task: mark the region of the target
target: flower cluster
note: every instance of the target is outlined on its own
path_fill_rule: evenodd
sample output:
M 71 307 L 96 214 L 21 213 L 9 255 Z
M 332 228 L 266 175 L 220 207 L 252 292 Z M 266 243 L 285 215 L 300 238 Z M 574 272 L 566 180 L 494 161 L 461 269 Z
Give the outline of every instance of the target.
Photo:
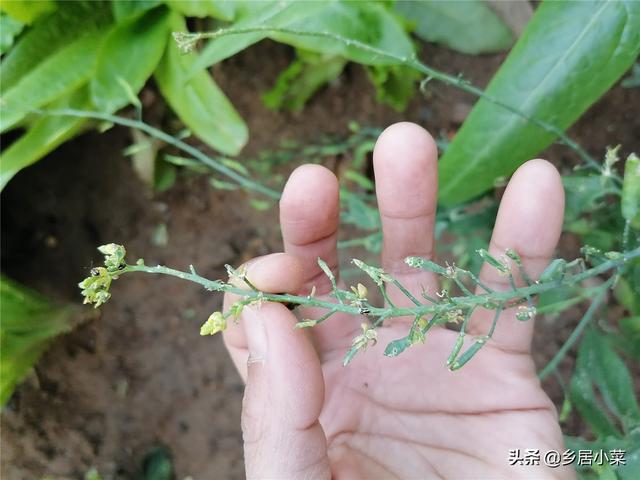
M 108 301 L 111 296 L 109 290 L 112 280 L 117 279 L 119 273 L 126 265 L 124 259 L 126 254 L 126 250 L 123 246 L 112 243 L 98 247 L 99 251 L 105 255 L 104 267 L 96 267 L 91 270 L 91 276 L 83 280 L 77 285 L 82 289 L 83 301 L 84 304 L 92 304 L 97 308 Z
M 200 335 L 204 336 L 207 335 L 213 335 L 226 329 L 227 323 L 226 319 L 222 313 L 217 311 L 210 315 L 206 322 L 202 325 L 200 331 Z

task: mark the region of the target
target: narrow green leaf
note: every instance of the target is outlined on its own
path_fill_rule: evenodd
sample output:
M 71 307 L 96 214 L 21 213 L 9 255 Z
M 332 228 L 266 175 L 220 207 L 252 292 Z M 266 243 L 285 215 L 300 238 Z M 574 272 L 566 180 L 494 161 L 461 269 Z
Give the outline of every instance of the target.
M 61 49 L 35 67 L 19 80 L 14 86 L 3 93 L 3 108 L 0 120 L 0 132 L 4 132 L 19 122 L 32 110 L 47 104 L 77 88 L 88 81 L 94 73 L 96 53 L 104 36 L 101 32 L 86 35 Z
M 27 132 L 9 146 L 0 156 L 0 190 L 4 188 L 8 181 L 21 169 L 35 162 L 64 142 L 81 131 L 87 120 L 80 118 L 60 116 L 43 116 L 32 125 Z M 91 108 L 86 85 L 73 92 L 69 96 L 54 103 L 54 107 L 63 108 L 67 107 L 83 109 Z
M 3 91 L 10 89 L 21 78 L 41 62 L 53 55 L 57 50 L 72 42 L 79 40 L 82 36 L 103 29 L 112 22 L 111 10 L 107 2 L 65 2 L 64 7 L 36 21 L 30 29 L 24 33 L 2 61 L 0 65 L 0 81 Z
M 640 229 L 640 158 L 633 153 L 626 159 L 621 201 L 622 216 L 626 220 L 636 229 Z
M 540 5 L 520 38 L 486 90 L 488 95 L 516 108 L 525 114 L 563 129 L 567 128 L 593 103 L 632 65 L 640 51 L 640 2 L 632 0 L 615 1 L 556 2 L 547 0 Z M 480 99 L 440 161 L 440 200 L 446 204 L 463 202 L 492 187 L 495 178 L 511 174 L 520 164 L 532 158 L 555 140 L 554 135 L 485 99 Z
M 444 1 L 440 0 L 431 0 L 411 1 L 401 0 L 396 3 L 396 9 L 410 22 L 415 22 L 416 27 L 415 32 L 419 37 L 427 41 L 441 43 L 463 53 L 473 54 L 497 52 L 509 48 L 513 41 L 513 36 L 510 30 L 492 9 L 483 0 Z
M 196 60 L 193 56 L 182 54 L 174 42 L 169 42 L 155 74 L 155 78 L 164 97 L 172 108 L 188 128 L 203 141 L 212 147 L 228 155 L 235 155 L 242 149 L 248 138 L 248 129 L 243 120 L 206 70 L 202 70 L 196 75 L 190 78 L 189 74 Z M 186 31 L 185 19 L 173 11 L 171 18 L 171 29 L 175 31 Z
M 131 103 L 131 92 L 136 93 L 142 88 L 157 66 L 168 41 L 170 33 L 168 19 L 168 11 L 164 6 L 149 11 L 143 15 L 117 25 L 111 30 L 105 39 L 98 53 L 97 69 L 95 75 L 90 84 L 91 98 L 93 103 L 100 111 L 113 112 L 126 105 Z

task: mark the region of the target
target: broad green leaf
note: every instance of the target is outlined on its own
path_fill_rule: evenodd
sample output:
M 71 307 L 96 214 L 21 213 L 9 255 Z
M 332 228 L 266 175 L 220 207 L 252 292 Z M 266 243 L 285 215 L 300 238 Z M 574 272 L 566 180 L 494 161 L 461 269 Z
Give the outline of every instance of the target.
M 48 58 L 61 48 L 70 43 L 76 41 L 84 35 L 103 29 L 112 22 L 110 5 L 104 2 L 65 2 L 64 7 L 37 20 L 29 30 L 24 33 L 2 61 L 0 65 L 0 83 L 3 91 L 10 89 L 21 78 L 41 62 Z
M 0 406 L 4 405 L 17 385 L 29 372 L 44 350 L 51 339 L 61 333 L 70 330 L 73 325 L 71 318 L 75 311 L 73 307 L 56 305 L 35 292 L 20 285 L 3 276 L 0 279 L 0 316 L 2 320 L 0 327 Z
M 427 41 L 441 43 L 453 49 L 464 53 L 473 54 L 496 52 L 509 48 L 514 40 L 513 35 L 508 27 L 490 7 L 483 0 L 465 0 L 459 1 L 431 0 L 409 1 L 404 0 L 396 2 L 396 8 L 409 22 L 415 22 L 415 34 Z
M 583 365 L 584 361 L 581 364 L 579 355 L 576 369 L 571 380 L 570 389 L 570 396 L 572 404 L 591 428 L 596 435 L 603 437 L 620 435 L 609 416 L 598 403 L 593 389 L 593 385 L 587 367 Z
M 237 14 L 238 20 L 229 27 L 244 28 L 269 25 L 269 26 L 284 27 L 289 25 L 298 20 L 307 18 L 326 8 L 326 5 L 337 0 L 320 1 L 316 0 L 302 2 L 294 0 L 284 0 L 275 2 L 239 2 Z M 219 62 L 252 45 L 267 37 L 265 32 L 256 32 L 247 34 L 224 36 L 208 42 L 192 66 L 189 76 L 198 74 L 201 70 Z
M 151 9 L 161 4 L 161 0 L 117 0 L 112 2 L 112 9 L 115 20 L 120 23 Z
M 242 149 L 248 138 L 248 128 L 227 98 L 214 81 L 208 71 L 202 70 L 196 75 L 190 78 L 190 73 L 197 58 L 182 54 L 174 42 L 169 42 L 155 73 L 155 79 L 165 99 L 188 128 L 203 141 L 212 147 L 226 154 L 235 155 Z M 171 26 L 174 31 L 184 31 L 186 27 L 184 18 L 175 12 L 171 13 Z
M 586 331 L 582 343 L 581 348 L 586 350 L 587 359 L 586 361 L 590 371 L 591 377 L 598 388 L 605 402 L 610 409 L 629 429 L 640 424 L 640 409 L 635 394 L 633 381 L 628 369 L 622 360 L 611 347 L 605 336 L 592 329 Z
M 308 54 L 300 54 L 284 71 L 280 73 L 273 88 L 261 97 L 268 108 L 275 110 L 284 109 L 294 111 L 300 111 L 311 96 L 325 84 L 334 80 L 340 75 L 346 63 L 343 58 L 331 55 Z
M 287 27 L 293 30 L 328 33 L 360 42 L 397 57 L 409 59 L 414 53 L 413 45 L 402 24 L 383 4 L 368 2 L 326 2 L 324 8 L 305 18 L 293 22 Z M 398 61 L 363 49 L 348 42 L 329 38 L 298 35 L 286 33 L 270 33 L 269 38 L 288 44 L 300 49 L 341 56 L 355 62 L 367 65 L 398 65 Z
M 79 118 L 59 116 L 43 116 L 32 125 L 29 130 L 4 150 L 0 156 L 0 190 L 2 190 L 9 180 L 21 169 L 35 162 L 81 131 L 87 120 Z M 68 107 L 82 109 L 90 109 L 91 105 L 88 96 L 87 86 L 86 85 L 73 92 L 69 96 L 54 103 L 51 107 L 58 108 Z
M 0 55 L 4 55 L 10 48 L 13 44 L 15 39 L 24 28 L 24 24 L 19 21 L 14 19 L 8 15 L 1 13 L 0 16 Z
M 187 17 L 198 17 L 202 18 L 209 17 L 217 18 L 226 21 L 232 21 L 236 17 L 238 10 L 241 6 L 241 2 L 234 0 L 169 0 L 167 3 L 171 9 L 176 11 Z
M 575 372 L 571 382 L 571 399 L 587 422 L 591 425 L 595 433 L 601 436 L 618 435 L 606 412 L 600 408 L 593 390 L 593 385 L 597 386 L 599 392 L 604 402 L 611 412 L 619 418 L 626 429 L 631 430 L 640 424 L 640 411 L 635 395 L 633 382 L 630 374 L 624 363 L 611 347 L 606 337 L 593 329 L 588 329 L 585 333 L 580 346 Z
M 636 229 L 640 229 L 640 158 L 634 154 L 630 154 L 626 161 L 621 200 L 622 217 L 626 220 Z
M 85 36 L 59 50 L 39 64 L 25 75 L 11 88 L 2 94 L 3 110 L 0 119 L 0 131 L 4 132 L 19 122 L 32 110 L 49 103 L 75 89 L 89 80 L 94 72 L 96 61 L 96 53 L 104 37 L 103 33 L 93 33 Z
M 149 11 L 143 15 L 117 25 L 112 29 L 103 43 L 98 54 L 98 62 L 95 77 L 91 80 L 90 89 L 92 102 L 100 111 L 113 112 L 128 104 L 133 103 L 138 91 L 142 88 L 157 66 L 169 38 L 170 31 L 168 22 L 169 12 L 164 6 Z
M 640 52 L 640 2 L 632 0 L 613 1 L 556 2 L 547 0 L 541 4 L 508 57 L 488 86 L 486 93 L 530 116 L 551 124 L 560 129 L 566 129 L 630 67 Z M 519 165 L 530 159 L 554 141 L 556 136 L 485 99 L 480 99 L 446 151 L 440 162 L 440 200 L 446 204 L 461 203 L 492 187 L 495 178 L 511 174 Z
M 5 12 L 16 20 L 25 24 L 29 25 L 42 16 L 53 11 L 57 8 L 56 3 L 52 0 L 6 0 L 0 3 L 0 10 Z

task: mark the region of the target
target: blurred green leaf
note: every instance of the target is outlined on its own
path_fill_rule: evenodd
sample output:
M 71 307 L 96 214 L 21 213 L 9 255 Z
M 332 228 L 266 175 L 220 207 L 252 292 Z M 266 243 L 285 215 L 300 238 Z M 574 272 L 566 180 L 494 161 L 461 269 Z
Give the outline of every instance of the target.
M 633 153 L 626 159 L 621 201 L 622 217 L 628 221 L 633 228 L 640 229 L 640 158 Z
M 376 90 L 376 100 L 381 103 L 388 104 L 397 111 L 403 111 L 407 106 L 414 94 L 416 89 L 416 83 L 421 79 L 422 75 L 414 69 L 401 65 L 390 65 L 388 66 L 371 66 L 367 67 L 367 71 L 372 82 Z
M 560 287 L 541 293 L 538 298 L 538 304 L 536 308 L 538 314 L 552 315 L 556 316 L 570 307 L 579 303 L 593 293 L 583 287 L 569 286 L 558 286 Z
M 6 0 L 0 3 L 0 10 L 5 12 L 16 20 L 25 24 L 29 25 L 42 16 L 53 11 L 57 8 L 56 3 L 52 0 L 14 0 L 8 1 Z
M 103 29 L 112 22 L 111 10 L 108 3 L 100 1 L 94 2 L 65 2 L 64 7 L 36 21 L 32 27 L 24 33 L 3 59 L 0 65 L 0 83 L 3 91 L 8 90 L 37 65 L 54 54 L 58 50 L 68 44 L 77 41 L 84 35 Z
M 174 475 L 173 462 L 170 451 L 164 447 L 156 447 L 146 455 L 143 461 L 142 472 L 142 480 L 170 480 L 174 479 Z
M 101 32 L 86 35 L 55 52 L 22 77 L 13 87 L 3 92 L 3 109 L 0 121 L 0 131 L 4 132 L 19 122 L 32 110 L 40 107 L 76 89 L 90 79 L 95 69 L 96 61 L 96 54 L 105 35 Z
M 341 190 L 340 200 L 342 205 L 341 212 L 341 223 L 354 225 L 360 229 L 365 230 L 377 230 L 381 228 L 381 223 L 378 209 L 371 206 L 364 201 L 362 196 L 356 194 L 345 189 Z
M 71 317 L 75 311 L 75 307 L 56 305 L 35 292 L 14 282 L 0 275 L 0 316 L 2 320 L 0 327 L 0 407 L 5 404 L 18 384 L 29 372 L 47 346 L 48 342 L 54 337 L 63 332 L 70 330 L 73 325 Z
M 525 114 L 549 123 L 561 129 L 566 129 L 622 75 L 636 59 L 640 49 L 640 1 L 622 0 L 614 2 L 601 1 L 567 2 L 545 1 L 540 5 L 520 38 L 486 90 L 488 95 L 516 108 Z M 517 167 L 553 142 L 555 135 L 484 99 L 480 99 L 440 161 L 440 200 L 446 204 L 461 203 L 491 188 L 495 178 L 512 173 Z
M 193 78 L 188 77 L 196 60 L 193 56 L 182 54 L 174 42 L 169 42 L 155 74 L 155 78 L 162 93 L 168 103 L 188 128 L 203 141 L 212 147 L 226 154 L 235 155 L 242 149 L 248 138 L 248 129 L 243 120 L 206 70 L 202 70 Z M 184 18 L 173 11 L 171 18 L 171 28 L 175 31 L 184 31 L 186 27 Z
M 116 0 L 111 2 L 113 14 L 116 21 L 120 23 L 155 7 L 161 4 L 161 0 Z
M 614 290 L 614 294 L 619 303 L 632 314 L 640 315 L 640 299 L 639 292 L 633 288 L 632 280 L 621 276 L 617 281 Z
M 239 2 L 236 14 L 237 21 L 229 27 L 242 28 L 266 25 L 284 27 L 300 19 L 306 18 L 325 8 L 326 2 L 317 0 L 301 2 L 294 0 L 283 0 L 276 2 Z M 207 43 L 201 53 L 193 63 L 189 72 L 188 76 L 197 75 L 200 71 L 229 57 L 255 43 L 267 37 L 267 33 L 259 32 L 240 35 L 233 35 L 218 38 Z M 186 31 L 186 26 L 184 29 L 175 31 Z
M 268 108 L 275 110 L 285 109 L 296 112 L 301 110 L 312 95 L 325 84 L 334 80 L 340 75 L 346 63 L 343 58 L 335 56 L 300 52 L 298 56 L 284 71 L 280 73 L 273 88 L 261 96 L 263 101 Z
M 160 193 L 169 189 L 174 185 L 177 178 L 177 173 L 175 165 L 173 165 L 163 160 L 157 160 L 155 171 L 154 185 L 154 189 Z
M 513 34 L 507 26 L 493 10 L 483 0 L 444 1 L 446 0 L 429 0 L 411 1 L 401 0 L 396 3 L 396 10 L 410 22 L 415 22 L 415 33 L 424 40 L 441 43 L 458 51 L 469 54 L 489 53 L 496 52 L 509 48 L 513 42 Z
M 20 34 L 24 27 L 24 24 L 19 21 L 14 19 L 8 15 L 1 13 L 0 16 L 0 55 L 4 55 L 13 44 L 16 37 Z
M 409 59 L 414 53 L 414 47 L 401 22 L 382 3 L 364 2 L 325 2 L 323 8 L 302 19 L 297 19 L 286 26 L 294 30 L 314 32 L 326 32 L 363 43 L 396 56 Z M 286 33 L 270 33 L 269 38 L 288 44 L 300 49 L 334 55 L 339 55 L 352 61 L 366 65 L 395 65 L 397 61 L 376 54 L 346 42 L 325 37 L 304 36 Z
M 611 333 L 610 337 L 615 346 L 624 352 L 623 353 L 636 361 L 640 361 L 640 316 L 632 316 L 634 317 L 622 318 L 619 322 L 619 332 Z
M 199 18 L 212 17 L 227 21 L 231 21 L 236 17 L 238 10 L 241 6 L 241 2 L 236 0 L 168 0 L 167 2 L 171 9 L 176 11 L 187 17 L 201 17 Z M 255 3 L 253 7 L 259 7 Z
M 117 25 L 111 30 L 105 39 L 98 53 L 97 68 L 95 75 L 90 84 L 90 89 L 92 102 L 100 111 L 113 112 L 132 102 L 132 98 L 144 85 L 155 69 L 159 62 L 169 38 L 170 33 L 168 20 L 170 12 L 164 6 L 149 11 L 143 15 Z
M 620 420 L 626 431 L 636 428 L 640 423 L 640 409 L 636 400 L 632 378 L 626 366 L 622 360 L 611 347 L 606 336 L 592 328 L 586 330 L 580 345 L 575 372 L 571 382 L 571 389 L 572 401 L 585 419 L 591 426 L 596 434 L 601 436 L 620 435 L 603 410 L 597 407 L 598 403 L 594 394 L 593 385 L 597 386 L 599 392 L 608 409 Z
M 79 118 L 59 116 L 44 116 L 31 125 L 28 131 L 6 148 L 0 156 L 0 191 L 4 188 L 8 181 L 21 169 L 35 162 L 64 142 L 82 130 L 87 120 Z M 53 107 L 62 108 L 68 107 L 82 109 L 90 109 L 91 105 L 88 96 L 87 86 L 84 85 L 64 98 L 54 103 Z

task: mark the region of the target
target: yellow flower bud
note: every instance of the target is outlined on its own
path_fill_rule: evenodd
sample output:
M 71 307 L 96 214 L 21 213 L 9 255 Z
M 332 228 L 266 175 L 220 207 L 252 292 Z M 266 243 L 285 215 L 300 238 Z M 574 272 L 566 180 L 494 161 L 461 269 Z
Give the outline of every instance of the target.
M 207 335 L 214 335 L 219 332 L 225 330 L 227 323 L 224 317 L 221 312 L 213 312 L 209 317 L 206 322 L 202 325 L 200 331 L 200 335 L 204 336 Z

